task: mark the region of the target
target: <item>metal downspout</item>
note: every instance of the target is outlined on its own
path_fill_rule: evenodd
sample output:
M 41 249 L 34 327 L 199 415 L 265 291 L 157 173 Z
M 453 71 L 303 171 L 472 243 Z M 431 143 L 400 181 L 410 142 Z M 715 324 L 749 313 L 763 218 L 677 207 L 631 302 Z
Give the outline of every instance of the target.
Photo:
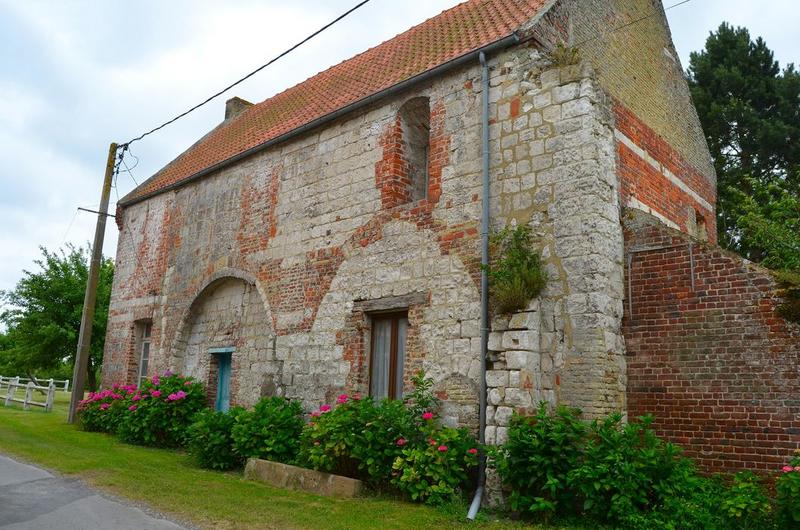
M 479 441 L 482 447 L 485 443 L 487 390 L 486 383 L 486 364 L 488 348 L 489 319 L 488 288 L 488 277 L 487 268 L 489 260 L 489 189 L 490 185 L 489 172 L 489 69 L 484 52 L 480 52 L 479 57 L 482 70 L 482 161 L 483 165 L 482 184 L 481 252 L 481 342 L 479 412 Z M 477 487 L 467 515 L 468 520 L 474 520 L 480 507 L 485 488 L 486 476 L 486 455 L 482 448 L 479 460 L 478 479 Z

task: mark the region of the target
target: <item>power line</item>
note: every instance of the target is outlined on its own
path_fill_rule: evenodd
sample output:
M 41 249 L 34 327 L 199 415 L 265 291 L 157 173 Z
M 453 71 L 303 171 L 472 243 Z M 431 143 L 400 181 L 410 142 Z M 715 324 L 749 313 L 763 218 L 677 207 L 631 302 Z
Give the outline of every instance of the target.
M 599 38 L 603 38 L 611 34 L 659 14 L 659 10 L 657 9 L 647 15 L 613 28 L 601 35 L 589 38 L 573 45 L 573 47 L 578 47 L 586 43 Z M 664 12 L 668 11 L 674 8 L 687 3 L 692 0 L 682 0 L 664 8 Z
M 363 0 L 330 22 L 262 65 L 238 80 L 212 95 L 203 101 L 171 119 L 156 127 L 127 142 L 120 144 L 120 148 L 124 150 L 132 143 L 142 139 L 147 136 L 169 125 L 208 103 L 212 100 L 221 95 L 230 89 L 243 82 L 262 70 L 293 51 L 302 45 L 349 15 L 370 1 L 371 0 Z

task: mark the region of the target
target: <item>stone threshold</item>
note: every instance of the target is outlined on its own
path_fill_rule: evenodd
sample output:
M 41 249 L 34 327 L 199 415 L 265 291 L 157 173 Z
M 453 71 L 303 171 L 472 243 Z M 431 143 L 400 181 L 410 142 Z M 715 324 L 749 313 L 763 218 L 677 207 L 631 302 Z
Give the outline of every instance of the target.
M 247 462 L 244 473 L 246 479 L 257 481 L 276 487 L 301 491 L 319 495 L 349 498 L 359 496 L 364 489 L 362 481 L 351 478 L 261 459 L 251 458 Z

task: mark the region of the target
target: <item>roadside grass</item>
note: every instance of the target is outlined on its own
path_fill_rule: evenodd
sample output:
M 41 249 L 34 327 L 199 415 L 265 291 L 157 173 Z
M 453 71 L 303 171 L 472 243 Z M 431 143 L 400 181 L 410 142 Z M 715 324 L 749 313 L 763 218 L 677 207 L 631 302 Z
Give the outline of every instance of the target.
M 479 523 L 465 522 L 466 506 L 449 506 L 438 509 L 387 498 L 367 496 L 355 499 L 330 498 L 276 488 L 245 480 L 240 472 L 218 472 L 198 469 L 187 455 L 179 451 L 126 445 L 109 435 L 85 432 L 65 423 L 69 394 L 58 391 L 53 413 L 46 413 L 39 409 L 26 411 L 13 407 L 0 407 L 0 452 L 27 460 L 66 475 L 80 478 L 90 485 L 123 498 L 144 503 L 165 514 L 204 528 L 223 529 L 306 528 L 347 529 L 376 528 L 391 529 L 460 528 L 481 528 L 500 529 L 533 527 L 508 520 L 489 520 L 483 511 Z

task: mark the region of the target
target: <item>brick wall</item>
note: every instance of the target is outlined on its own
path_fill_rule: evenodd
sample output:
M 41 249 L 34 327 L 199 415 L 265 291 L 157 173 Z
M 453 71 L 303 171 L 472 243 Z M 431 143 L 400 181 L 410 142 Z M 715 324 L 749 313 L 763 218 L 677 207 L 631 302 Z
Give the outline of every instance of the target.
M 788 323 L 776 315 L 775 284 L 766 271 L 733 254 L 695 240 L 670 229 L 651 216 L 629 209 L 624 217 L 630 295 L 625 308 L 624 331 L 628 357 L 628 413 L 631 418 L 648 413 L 654 414 L 657 432 L 680 445 L 708 471 L 743 469 L 772 471 L 785 462 L 793 450 L 800 448 L 800 326 Z
M 536 29 L 537 38 L 552 50 L 558 42 L 575 46 L 583 60 L 590 62 L 596 72 L 599 84 L 613 100 L 621 198 L 622 206 L 637 208 L 657 216 L 668 225 L 693 235 L 715 240 L 715 176 L 707 146 L 671 36 L 661 2 L 656 0 L 561 0 L 544 16 L 545 22 Z

